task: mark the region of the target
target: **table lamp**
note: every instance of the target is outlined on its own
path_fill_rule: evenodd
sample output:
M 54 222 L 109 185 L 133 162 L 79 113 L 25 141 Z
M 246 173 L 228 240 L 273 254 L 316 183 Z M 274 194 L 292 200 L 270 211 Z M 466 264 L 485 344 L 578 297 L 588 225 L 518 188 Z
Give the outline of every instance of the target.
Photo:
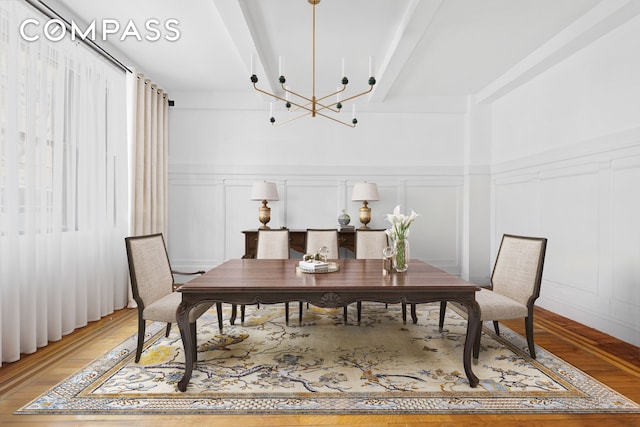
M 263 224 L 259 229 L 271 229 L 266 225 L 270 220 L 270 207 L 267 206 L 267 201 L 275 201 L 279 200 L 276 183 L 263 181 L 254 183 L 252 189 L 250 199 L 262 201 L 262 204 L 259 208 L 259 221 Z
M 364 225 L 359 229 L 364 230 L 369 229 L 367 225 L 371 219 L 371 210 L 368 206 L 368 201 L 378 201 L 379 199 L 377 185 L 374 183 L 369 183 L 365 182 L 363 183 L 358 183 L 354 184 L 352 196 L 352 201 L 362 201 L 363 205 L 360 209 L 360 222 Z

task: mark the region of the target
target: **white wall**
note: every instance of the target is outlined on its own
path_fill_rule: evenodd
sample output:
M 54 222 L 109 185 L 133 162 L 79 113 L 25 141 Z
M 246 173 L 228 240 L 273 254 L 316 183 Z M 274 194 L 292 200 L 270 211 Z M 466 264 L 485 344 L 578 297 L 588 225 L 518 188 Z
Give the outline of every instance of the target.
M 640 26 L 639 16 L 492 104 L 493 210 L 492 214 L 493 254 L 500 235 L 505 232 L 541 235 L 549 238 L 540 306 L 635 344 L 640 345 L 640 205 Z
M 384 113 L 360 112 L 358 128 L 350 129 L 321 118 L 308 118 L 276 128 L 268 124 L 267 104 L 254 101 L 248 108 L 228 94 L 171 94 L 177 105 L 170 110 L 170 211 L 169 252 L 175 268 L 208 268 L 243 254 L 243 230 L 258 227 L 257 202 L 248 200 L 252 182 L 264 179 L 278 183 L 281 201 L 272 202 L 272 227 L 334 227 L 341 209 L 346 208 L 357 226 L 358 203 L 349 201 L 353 183 L 367 180 L 378 184 L 382 201 L 371 203 L 374 228 L 386 228 L 384 217 L 398 203 L 406 212 L 413 208 L 423 216 L 412 226 L 412 255 L 480 284 L 487 284 L 502 232 L 547 236 L 549 241 L 542 291 L 539 305 L 637 345 L 640 340 L 640 191 L 640 44 L 640 22 L 637 17 L 487 106 L 446 101 L 441 112 L 430 103 L 429 111 L 395 112 L 386 104 Z
M 280 201 L 271 202 L 271 228 L 284 226 L 294 229 L 334 227 L 343 207 L 351 214 L 353 224 L 359 227 L 358 212 L 361 203 L 350 201 L 353 183 L 366 181 L 377 183 L 381 200 L 372 204 L 372 228 L 386 228 L 385 214 L 390 213 L 398 203 L 407 214 L 412 208 L 422 215 L 411 228 L 411 257 L 427 260 L 458 275 L 462 270 L 463 162 L 465 127 L 464 103 L 459 112 L 386 114 L 360 113 L 358 128 L 350 129 L 322 118 L 307 118 L 279 127 L 269 125 L 265 111 L 220 110 L 217 103 L 208 104 L 197 94 L 171 94 L 177 105 L 170 111 L 170 212 L 169 251 L 174 266 L 184 268 L 208 268 L 228 259 L 243 256 L 244 250 L 242 230 L 258 228 L 257 210 L 260 203 L 248 199 L 253 181 L 264 179 L 278 183 Z

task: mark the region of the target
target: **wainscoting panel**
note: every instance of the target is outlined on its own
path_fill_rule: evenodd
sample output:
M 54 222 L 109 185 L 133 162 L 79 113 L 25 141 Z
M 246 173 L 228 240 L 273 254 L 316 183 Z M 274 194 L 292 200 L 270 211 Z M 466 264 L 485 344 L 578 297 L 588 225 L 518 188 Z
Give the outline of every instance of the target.
M 370 228 L 384 229 L 390 226 L 385 217 L 399 204 L 403 213 L 409 214 L 412 208 L 422 216 L 411 226 L 411 257 L 427 261 L 454 274 L 461 274 L 461 257 L 462 177 L 436 174 L 394 176 L 388 173 L 379 176 L 368 174 L 362 177 L 342 176 L 335 173 L 320 177 L 316 175 L 305 176 L 284 171 L 279 175 L 237 173 L 229 178 L 206 172 L 206 167 L 190 172 L 188 167 L 171 169 L 169 177 L 170 219 L 169 244 L 171 260 L 174 268 L 209 269 L 228 259 L 241 257 L 244 253 L 244 236 L 241 230 L 256 229 L 261 225 L 258 220 L 258 208 L 262 202 L 249 200 L 252 184 L 261 178 L 277 183 L 280 200 L 268 202 L 271 209 L 271 220 L 268 225 L 273 228 L 287 227 L 293 229 L 337 227 L 337 218 L 344 208 L 351 217 L 351 225 L 360 228 L 359 209 L 363 202 L 350 201 L 353 185 L 363 181 L 376 182 L 381 200 L 369 202 L 373 213 Z
M 217 220 L 221 216 L 220 205 L 220 197 L 222 189 L 221 181 L 213 179 L 197 179 L 181 176 L 170 180 L 169 197 L 169 232 L 167 238 L 168 252 L 174 269 L 182 271 L 192 271 L 209 268 L 220 263 L 224 253 L 224 247 L 221 243 L 221 239 L 224 234 L 223 222 Z
M 549 257 L 545 265 L 546 277 L 565 288 L 570 293 L 579 292 L 582 298 L 588 298 L 593 303 L 597 299 L 599 254 L 598 245 L 598 170 L 594 168 L 590 170 L 568 168 L 562 170 L 562 174 L 541 174 L 540 185 L 540 216 L 541 230 L 553 243 L 548 246 Z
M 612 238 L 611 257 L 612 263 L 610 279 L 612 284 L 610 297 L 613 304 L 616 308 L 614 315 L 617 321 L 624 323 L 628 319 L 634 319 L 640 324 L 640 201 L 640 155 L 612 162 L 611 182 L 613 191 L 611 196 L 612 204 Z
M 338 190 L 340 186 L 339 181 L 334 179 L 322 180 L 301 180 L 287 179 L 285 185 L 287 198 L 286 213 L 286 223 L 282 224 L 292 229 L 319 228 L 335 228 L 338 224 L 337 218 L 343 208 L 348 208 L 350 207 L 339 202 Z
M 419 254 L 429 262 L 451 273 L 460 275 L 461 269 L 461 243 L 462 207 L 461 190 L 462 181 L 441 182 L 431 183 L 422 181 L 407 183 L 406 196 L 411 202 L 405 214 L 409 214 L 412 208 L 421 215 L 411 227 L 410 235 L 411 255 Z
M 503 233 L 526 234 L 548 237 L 548 243 L 541 295 L 538 302 L 540 306 L 640 346 L 640 243 L 640 193 L 638 189 L 640 178 L 640 132 L 625 132 L 622 145 L 620 135 L 600 137 L 598 146 L 590 142 L 588 154 L 576 143 L 573 156 L 570 148 L 526 158 L 494 167 L 492 178 L 493 196 L 492 251 L 494 258 Z

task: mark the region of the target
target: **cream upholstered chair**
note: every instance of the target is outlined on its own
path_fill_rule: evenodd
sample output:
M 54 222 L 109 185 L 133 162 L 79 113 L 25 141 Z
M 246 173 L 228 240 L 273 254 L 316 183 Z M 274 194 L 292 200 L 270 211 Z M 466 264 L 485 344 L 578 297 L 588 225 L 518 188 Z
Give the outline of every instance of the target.
M 260 229 L 258 233 L 256 253 L 256 259 L 289 259 L 289 233 L 288 229 L 280 229 L 268 230 Z
M 305 243 L 305 254 L 316 253 L 320 248 L 325 247 L 327 248 L 327 259 L 340 259 L 339 254 L 338 233 L 337 229 L 307 229 Z M 303 302 L 299 301 L 299 319 L 302 320 L 303 310 Z
M 355 255 L 355 259 L 377 259 L 382 260 L 383 257 L 382 252 L 385 247 L 388 246 L 388 236 L 384 230 L 356 230 Z
M 256 259 L 289 259 L 290 238 L 288 229 L 260 229 L 258 232 L 256 254 Z M 289 320 L 289 305 L 287 301 L 285 304 L 285 315 L 287 324 Z M 245 312 L 245 306 L 241 304 L 241 321 L 244 322 Z M 235 305 L 231 307 L 235 314 L 236 309 Z
M 203 271 L 192 273 L 183 273 L 172 271 L 162 233 L 142 236 L 126 237 L 125 241 L 133 296 L 138 306 L 138 336 L 135 363 L 139 362 L 142 351 L 147 320 L 163 322 L 167 322 L 166 337 L 170 334 L 171 323 L 177 322 L 176 311 L 182 299 L 180 292 L 174 292 L 174 274 L 203 274 Z M 196 319 L 209 309 L 212 304 L 201 304 L 191 310 L 189 317 L 190 332 L 193 338 L 194 346 L 196 346 Z M 217 303 L 217 309 L 218 319 L 220 330 L 222 330 L 222 322 L 221 303 Z M 197 359 L 197 351 L 194 347 L 194 360 Z
M 305 253 L 315 253 L 322 247 L 326 247 L 328 250 L 328 259 L 339 259 L 338 233 L 336 229 L 307 229 L 306 236 Z
M 356 230 L 355 247 L 355 259 L 376 259 L 381 261 L 381 265 L 382 267 L 383 250 L 388 244 L 388 237 L 385 230 L 368 230 Z M 359 300 L 357 303 L 357 322 L 360 323 L 361 319 L 361 311 L 362 305 Z M 344 322 L 347 323 L 347 307 L 344 307 Z
M 476 299 L 480 308 L 480 321 L 493 321 L 495 332 L 499 335 L 498 321 L 519 318 L 524 318 L 529 351 L 532 358 L 536 358 L 533 334 L 533 325 L 534 303 L 539 296 L 547 242 L 547 238 L 530 237 L 505 234 L 502 239 L 491 278 L 491 289 L 484 288 L 476 294 Z M 481 327 L 474 343 L 474 359 L 479 357 Z M 442 301 L 440 315 L 440 331 L 443 326 L 446 301 Z

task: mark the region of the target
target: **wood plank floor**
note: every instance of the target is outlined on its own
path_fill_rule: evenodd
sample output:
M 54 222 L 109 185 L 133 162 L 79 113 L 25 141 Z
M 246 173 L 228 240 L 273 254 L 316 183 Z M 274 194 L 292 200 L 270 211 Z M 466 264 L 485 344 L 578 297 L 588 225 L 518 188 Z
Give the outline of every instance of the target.
M 123 309 L 65 337 L 59 342 L 51 343 L 34 354 L 25 356 L 18 362 L 3 365 L 0 369 L 0 426 L 80 426 L 84 425 L 121 426 L 206 426 L 210 425 L 239 427 L 250 426 L 355 426 L 381 427 L 454 426 L 460 425 L 474 426 L 495 424 L 537 426 L 559 425 L 567 426 L 640 426 L 640 415 L 608 414 L 580 415 L 573 414 L 507 415 L 331 415 L 327 416 L 311 415 L 237 415 L 151 416 L 147 415 L 107 416 L 36 415 L 12 415 L 16 410 L 136 332 L 137 321 L 135 310 Z M 640 348 L 631 345 L 542 309 L 536 309 L 535 332 L 536 343 L 572 364 L 636 402 L 640 402 Z M 523 321 L 504 322 L 510 328 L 523 335 Z

